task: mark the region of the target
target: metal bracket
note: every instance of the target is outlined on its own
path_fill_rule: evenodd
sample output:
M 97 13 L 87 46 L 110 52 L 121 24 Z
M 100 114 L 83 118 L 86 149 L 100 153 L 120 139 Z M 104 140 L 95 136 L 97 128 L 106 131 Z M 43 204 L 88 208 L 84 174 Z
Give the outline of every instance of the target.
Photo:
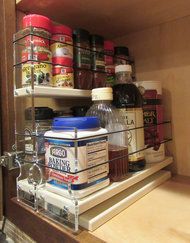
M 5 152 L 3 156 L 0 156 L 0 166 L 6 167 L 8 169 L 13 169 L 18 167 L 18 163 L 17 165 L 15 158 L 16 160 L 16 157 L 20 157 L 21 158 L 23 154 L 23 152 L 21 151 L 17 152 Z

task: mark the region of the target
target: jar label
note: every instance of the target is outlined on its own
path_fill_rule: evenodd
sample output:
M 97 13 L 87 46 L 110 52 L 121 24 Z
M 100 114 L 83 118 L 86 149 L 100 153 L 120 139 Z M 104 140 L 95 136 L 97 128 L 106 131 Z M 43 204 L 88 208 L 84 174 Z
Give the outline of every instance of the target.
M 157 125 L 158 124 L 163 122 L 163 107 L 161 104 L 161 100 L 162 96 L 158 94 L 157 95 L 157 90 L 144 90 L 143 96 L 144 100 L 143 112 L 144 118 L 144 125 L 146 125 L 150 127 L 145 127 L 145 143 L 148 147 L 152 147 L 155 149 L 153 150 L 158 150 L 160 146 L 160 144 L 163 139 L 163 124 Z M 140 86 L 139 88 L 142 93 L 142 87 Z
M 74 88 L 74 80 L 73 73 L 59 73 L 61 74 L 57 74 L 53 76 L 52 81 L 52 86 L 57 87 L 70 88 Z
M 28 35 L 25 39 L 25 44 L 27 47 L 31 46 L 32 42 L 34 46 L 39 46 L 44 47 L 48 49 L 49 49 L 49 40 L 41 37 L 29 35 L 29 37 Z
M 90 54 L 90 50 L 84 49 L 85 48 L 76 47 L 75 50 L 76 53 L 75 54 L 76 59 L 74 60 L 76 60 L 76 64 L 75 65 L 79 68 L 85 68 L 90 69 L 91 63 Z
M 140 151 L 139 150 L 141 150 L 145 148 L 144 143 L 144 138 L 143 119 L 143 110 L 140 108 L 121 108 L 119 110 L 121 114 L 121 115 L 125 120 L 129 129 L 137 128 L 138 127 L 143 127 L 139 129 L 129 130 L 128 133 L 128 147 L 129 153 L 133 153 L 135 154 L 129 155 L 129 161 L 132 162 L 136 162 L 142 159 L 144 159 L 144 151 Z M 139 152 L 135 153 L 138 150 Z
M 33 74 L 34 80 L 34 85 L 49 85 L 50 81 L 52 77 L 52 66 L 51 64 L 43 63 L 37 63 L 33 64 L 31 63 L 27 63 L 22 65 L 22 86 L 26 86 L 31 85 L 32 79 L 31 81 L 32 73 L 32 64 L 34 68 L 34 76 Z
M 52 53 L 52 57 L 66 57 L 72 59 L 73 57 L 73 44 L 72 37 L 60 35 L 56 35 L 51 38 L 57 42 L 52 42 L 51 46 L 50 47 Z M 62 42 L 64 43 L 61 43 Z
M 92 69 L 95 70 L 103 70 L 103 71 L 105 70 L 105 66 L 104 53 L 102 52 L 98 52 L 92 51 Z
M 22 62 L 30 61 L 34 60 L 35 61 L 47 62 L 51 62 L 52 60 L 50 52 L 42 51 L 37 52 L 33 52 L 33 55 L 32 52 L 28 50 L 29 51 L 26 51 L 22 52 Z
M 70 182 L 75 186 L 73 189 L 82 189 L 87 187 L 93 183 L 93 184 L 97 183 L 97 180 L 107 177 L 109 170 L 109 165 L 105 164 L 76 174 L 71 174 L 68 172 L 75 172 L 76 170 L 80 171 L 107 161 L 108 161 L 108 147 L 107 136 L 98 138 L 80 141 L 79 140 L 77 148 L 78 158 L 78 162 L 76 165 L 75 152 L 75 147 L 74 142 L 70 142 L 59 139 L 55 139 L 45 138 L 45 149 L 46 147 L 45 161 L 46 165 L 52 169 L 46 169 L 46 173 L 48 178 L 48 183 L 49 183 L 62 188 L 67 188 L 67 183 Z M 61 172 L 57 170 L 62 170 L 67 172 Z M 57 169 L 56 171 L 53 169 Z

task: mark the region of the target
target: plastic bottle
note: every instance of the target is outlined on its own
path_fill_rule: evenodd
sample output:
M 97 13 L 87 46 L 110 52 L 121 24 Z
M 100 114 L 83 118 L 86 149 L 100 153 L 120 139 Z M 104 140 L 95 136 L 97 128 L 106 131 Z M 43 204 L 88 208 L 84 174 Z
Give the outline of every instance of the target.
M 143 117 L 143 108 L 142 110 L 143 103 L 143 99 L 137 87 L 132 83 L 131 74 L 131 65 L 118 65 L 115 70 L 116 74 L 116 82 L 117 84 L 113 86 L 113 104 L 117 107 L 120 114 L 125 120 L 128 126 L 129 130 L 128 136 L 129 160 L 129 171 L 135 172 L 143 169 L 145 165 L 145 161 L 144 148 L 145 148 L 144 141 Z
M 96 116 L 100 119 L 101 127 L 107 128 L 108 132 L 112 132 L 121 131 L 126 129 L 126 125 L 123 119 L 119 115 L 116 109 L 111 105 L 113 98 L 112 88 L 107 87 L 105 88 L 97 88 L 92 90 L 92 101 L 94 102 L 90 109 L 87 112 L 87 116 Z M 110 159 L 109 168 L 109 176 L 112 181 L 118 181 L 124 178 L 128 171 L 128 159 L 127 136 L 127 132 L 123 131 L 123 132 L 111 133 L 108 139 L 109 161 Z

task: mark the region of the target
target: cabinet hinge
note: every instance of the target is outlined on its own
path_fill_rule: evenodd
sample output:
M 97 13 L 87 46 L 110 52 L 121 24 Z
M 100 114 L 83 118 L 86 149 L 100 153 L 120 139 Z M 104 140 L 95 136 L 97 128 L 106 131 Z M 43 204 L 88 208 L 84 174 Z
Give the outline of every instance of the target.
M 3 156 L 0 156 L 0 166 L 6 167 L 8 169 L 13 169 L 18 167 L 18 163 L 16 162 L 16 158 L 21 158 L 23 154 L 23 152 L 21 151 L 19 152 L 5 152 Z

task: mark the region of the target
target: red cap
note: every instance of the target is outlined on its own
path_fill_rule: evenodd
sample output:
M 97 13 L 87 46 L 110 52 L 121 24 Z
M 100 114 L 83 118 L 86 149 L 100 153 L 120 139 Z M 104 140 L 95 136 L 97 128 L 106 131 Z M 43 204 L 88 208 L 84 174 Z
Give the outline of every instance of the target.
M 48 18 L 44 16 L 35 14 L 31 14 L 29 15 L 25 15 L 27 16 L 23 17 L 23 28 L 26 28 L 31 26 L 45 29 L 49 31 L 50 33 L 51 31 L 51 20 Z
M 52 58 L 52 62 L 55 66 L 56 64 L 65 66 L 70 67 L 74 66 L 73 65 L 73 60 L 71 58 L 65 57 L 54 57 Z
M 111 41 L 108 40 L 104 41 L 104 49 L 107 50 L 113 50 L 114 52 L 114 43 Z
M 63 25 L 53 25 L 52 28 L 52 34 L 64 34 L 70 36 L 72 36 L 72 29 L 70 27 Z

